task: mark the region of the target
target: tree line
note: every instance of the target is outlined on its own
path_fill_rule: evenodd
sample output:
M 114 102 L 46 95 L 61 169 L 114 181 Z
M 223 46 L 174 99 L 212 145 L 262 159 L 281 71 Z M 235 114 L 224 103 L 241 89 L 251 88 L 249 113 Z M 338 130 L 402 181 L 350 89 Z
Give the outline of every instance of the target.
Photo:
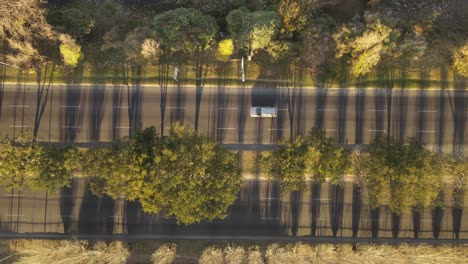
M 377 208 L 388 205 L 392 212 L 398 215 L 411 210 L 419 211 L 423 208 L 440 206 L 444 206 L 444 196 L 449 198 L 451 206 L 462 209 L 464 205 L 464 194 L 468 181 L 468 159 L 459 156 L 443 154 L 426 149 L 423 144 L 415 139 L 399 140 L 389 136 L 376 137 L 372 143 L 365 149 L 356 149 L 350 152 L 337 144 L 333 138 L 325 136 L 323 131 L 313 129 L 305 138 L 299 137 L 293 140 L 280 141 L 278 147 L 270 153 L 264 154 L 261 160 L 264 170 L 268 177 L 278 181 L 284 192 L 306 190 L 305 180 L 312 180 L 322 182 L 326 180 L 330 181 L 334 184 L 341 184 L 346 173 L 355 176 L 354 182 L 360 189 L 363 196 L 372 208 Z
M 56 64 L 66 71 L 82 71 L 83 62 L 89 63 L 96 70 L 118 71 L 123 75 L 145 65 L 187 64 L 199 81 L 206 73 L 206 65 L 218 61 L 226 61 L 232 56 L 245 56 L 259 64 L 281 63 L 287 66 L 297 64 L 327 78 L 341 78 L 344 67 L 351 76 L 359 77 L 385 69 L 392 71 L 415 68 L 421 65 L 436 68 L 449 65 L 461 76 L 468 76 L 466 30 L 455 20 L 448 22 L 450 9 L 444 1 L 364 1 L 364 8 L 357 9 L 354 16 L 343 17 L 330 12 L 326 5 L 317 0 L 226 0 L 210 1 L 188 0 L 128 1 L 85 1 L 79 0 L 55 1 L 45 4 L 38 0 L 21 0 L 17 1 L 4 1 L 0 4 L 2 27 L 0 33 L 0 60 L 27 69 L 33 69 L 38 75 L 38 81 L 46 73 L 52 73 Z
M 65 186 L 70 187 L 72 177 L 88 177 L 91 193 L 101 196 L 107 195 L 115 199 L 122 197 L 130 201 L 138 200 L 146 213 L 157 213 L 163 210 L 166 215 L 175 216 L 180 224 L 188 224 L 225 217 L 229 207 L 236 199 L 242 183 L 238 162 L 238 155 L 224 149 L 214 141 L 190 128 L 175 123 L 167 136 L 159 136 L 152 127 L 137 133 L 129 139 L 115 143 L 111 146 L 86 149 L 79 149 L 75 146 L 62 147 L 35 142 L 30 135 L 22 135 L 14 140 L 6 138 L 0 144 L 0 184 L 8 190 L 23 189 L 26 185 L 35 190 L 54 192 Z
M 242 180 L 238 154 L 225 150 L 216 142 L 191 128 L 174 123 L 167 136 L 161 136 L 151 127 L 138 132 L 132 137 L 105 147 L 92 147 L 88 149 L 81 149 L 73 145 L 65 146 L 38 143 L 26 132 L 13 140 L 6 138 L 0 142 L 0 184 L 8 191 L 15 189 L 20 190 L 27 186 L 34 190 L 56 192 L 64 187 L 71 187 L 71 179 L 76 176 L 89 178 L 89 186 L 92 193 L 99 196 L 106 195 L 114 199 L 123 198 L 130 201 L 138 201 L 146 213 L 158 213 L 162 211 L 167 215 L 175 216 L 180 224 L 188 224 L 226 217 L 229 208 L 235 201 L 242 185 Z M 306 191 L 306 182 L 311 180 L 319 182 L 330 181 L 334 184 L 341 185 L 346 174 L 354 175 L 354 181 L 371 207 L 388 206 L 397 216 L 409 210 L 417 211 L 427 207 L 444 205 L 444 196 L 448 197 L 453 207 L 463 209 L 466 186 L 468 182 L 468 161 L 461 157 L 433 152 L 414 139 L 402 141 L 386 136 L 377 138 L 364 150 L 348 151 L 331 137 L 327 137 L 323 131 L 313 128 L 307 136 L 288 140 L 281 140 L 273 151 L 262 155 L 260 165 L 268 178 L 279 182 L 282 192 Z

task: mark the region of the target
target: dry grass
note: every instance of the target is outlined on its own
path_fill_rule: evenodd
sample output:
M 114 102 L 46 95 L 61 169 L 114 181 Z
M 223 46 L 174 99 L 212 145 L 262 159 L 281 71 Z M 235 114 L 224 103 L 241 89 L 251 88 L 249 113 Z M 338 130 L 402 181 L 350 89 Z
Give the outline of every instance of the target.
M 223 263 L 223 254 L 222 250 L 213 246 L 211 246 L 204 250 L 199 260 L 199 263 L 202 264 L 216 264 Z
M 247 260 L 248 264 L 264 264 L 264 260 L 263 255 L 260 250 L 260 247 L 256 246 L 250 246 L 247 253 Z
M 19 257 L 15 263 L 22 264 L 28 264 L 33 263 L 42 264 L 73 264 L 92 263 L 120 264 L 126 263 L 129 253 L 123 243 L 118 241 L 107 244 L 103 242 L 97 242 L 92 248 L 86 241 L 66 241 L 44 240 L 20 240 L 10 244 L 11 247 L 15 243 L 15 247 L 11 251 L 16 251 L 19 255 Z
M 174 262 L 176 255 L 177 248 L 175 244 L 164 244 L 157 250 L 152 254 L 152 258 L 151 259 L 154 264 L 170 264 Z
M 243 247 L 231 245 L 229 245 L 224 249 L 225 263 L 228 264 L 241 264 L 245 263 L 246 260 L 245 251 Z

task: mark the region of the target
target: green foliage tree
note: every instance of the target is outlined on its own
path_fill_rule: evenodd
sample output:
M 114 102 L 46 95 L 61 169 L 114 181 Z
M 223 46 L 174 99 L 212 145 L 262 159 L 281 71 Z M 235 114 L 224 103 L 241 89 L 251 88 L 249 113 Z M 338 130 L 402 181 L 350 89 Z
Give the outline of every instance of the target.
M 457 49 L 453 52 L 453 66 L 460 76 L 468 77 L 468 43 L 466 43 L 466 44 Z
M 218 28 L 217 24 L 213 17 L 204 14 L 200 11 L 192 8 L 179 8 L 167 11 L 156 16 L 153 21 L 153 28 L 165 51 L 175 52 L 179 51 L 188 55 L 192 55 L 210 48 L 215 38 Z
M 34 143 L 33 146 L 33 152 L 31 166 L 33 173 L 29 183 L 32 189 L 39 190 L 44 190 L 50 192 L 55 192 L 61 188 L 66 186 L 70 187 L 71 179 L 78 170 L 81 159 L 81 153 L 78 148 L 73 146 L 64 148 L 46 145 L 41 145 Z
M 450 156 L 445 156 L 443 162 L 442 171 L 444 176 L 448 178 L 451 186 L 448 186 L 449 189 L 443 190 L 448 194 L 452 193 L 452 206 L 459 208 L 463 208 L 465 204 L 464 202 L 465 198 L 465 191 L 468 184 L 468 160 L 463 158 Z
M 132 154 L 128 142 L 115 143 L 112 147 L 106 147 L 94 149 L 89 152 L 89 156 L 86 173 L 87 175 L 92 177 L 90 183 L 91 191 L 95 194 L 100 196 L 105 194 L 115 199 L 123 197 L 131 201 L 139 197 L 140 191 L 142 187 L 144 174 L 143 176 L 140 169 L 139 163 L 132 159 Z
M 307 166 L 306 171 L 314 176 L 315 179 L 323 181 L 327 178 L 332 180 L 333 183 L 338 184 L 340 181 L 342 176 L 350 164 L 349 153 L 342 147 L 338 145 L 333 137 L 326 137 L 325 133 L 321 130 L 313 129 L 307 138 L 308 152 Z
M 312 175 L 315 180 L 322 181 L 329 179 L 337 185 L 340 181 L 342 176 L 350 163 L 349 154 L 343 147 L 338 146 L 333 138 L 327 137 L 323 131 L 317 129 L 313 129 L 306 138 L 299 137 L 293 140 L 283 140 L 279 142 L 279 146 L 268 156 L 264 158 L 263 163 L 269 177 L 279 181 L 283 191 L 295 191 L 305 188 L 304 175 Z
M 248 54 L 249 59 L 259 50 L 268 48 L 272 43 L 279 30 L 281 23 L 280 19 L 275 11 L 261 11 L 251 12 L 245 8 L 240 8 L 230 12 L 226 18 L 228 29 L 230 33 L 234 38 L 236 43 L 236 47 L 244 50 Z
M 303 189 L 305 186 L 304 177 L 306 166 L 306 154 L 310 154 L 303 138 L 298 137 L 293 140 L 282 140 L 278 142 L 278 147 L 269 155 L 264 158 L 263 161 L 268 177 L 279 181 L 282 191 L 289 192 Z
M 174 215 L 181 224 L 188 224 L 198 222 L 204 219 L 209 220 L 225 217 L 228 207 L 233 204 L 236 199 L 242 183 L 238 166 L 238 156 L 223 149 L 210 139 L 191 129 L 175 123 L 171 128 L 169 135 L 161 138 L 162 144 L 154 149 L 156 154 L 154 158 L 155 173 L 146 180 L 141 190 L 140 201 L 145 212 L 156 213 L 162 210 L 168 215 Z
M 333 37 L 336 43 L 336 58 L 340 58 L 347 54 L 351 74 L 356 77 L 370 73 L 379 63 L 383 55 L 394 41 L 395 36 L 397 32 L 388 26 L 382 23 L 379 18 L 365 26 L 359 23 L 343 26 L 341 28 Z
M 92 17 L 90 13 L 86 10 L 82 8 L 74 7 L 61 7 L 63 8 L 52 9 L 48 11 L 47 18 L 48 22 L 53 25 L 57 31 L 69 34 L 76 39 L 81 39 L 85 37 L 90 34 L 93 29 L 95 25 L 95 21 Z
M 438 156 L 424 148 L 420 143 L 415 140 L 410 140 L 406 142 L 400 142 L 390 137 L 386 138 L 378 137 L 371 145 L 368 150 L 369 154 L 366 158 L 364 168 L 364 179 L 369 195 L 370 205 L 375 208 L 379 206 L 388 204 L 393 212 L 400 214 L 411 208 L 419 208 L 426 207 L 432 203 L 436 199 L 440 192 L 440 180 L 437 178 L 440 174 L 441 167 Z
M 16 140 L 14 141 L 5 137 L 0 143 L 0 184 L 8 191 L 15 189 L 19 190 L 23 189 L 25 185 L 29 183 L 30 179 L 34 176 L 34 172 L 32 169 L 32 164 L 35 160 L 32 158 L 34 151 L 33 146 L 31 143 L 31 137 L 27 134 L 22 134 L 14 139 Z
M 277 13 L 281 17 L 282 21 L 282 31 L 285 33 L 290 33 L 297 32 L 301 31 L 307 22 L 309 14 L 318 7 L 319 1 L 315 0 L 276 0 L 275 3 Z

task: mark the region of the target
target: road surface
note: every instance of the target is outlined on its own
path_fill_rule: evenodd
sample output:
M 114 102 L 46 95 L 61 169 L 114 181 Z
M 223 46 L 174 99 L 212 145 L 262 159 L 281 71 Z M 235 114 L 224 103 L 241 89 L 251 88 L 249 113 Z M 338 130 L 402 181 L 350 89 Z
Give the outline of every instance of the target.
M 0 135 L 13 137 L 26 129 L 32 131 L 37 130 L 38 141 L 55 142 L 108 142 L 131 135 L 136 130 L 154 125 L 160 133 L 167 133 L 172 123 L 177 121 L 193 127 L 225 144 L 249 144 L 264 145 L 273 144 L 279 139 L 299 135 L 305 135 L 313 127 L 321 128 L 330 136 L 334 136 L 339 143 L 351 145 L 358 144 L 369 144 L 376 135 L 389 134 L 397 138 L 417 137 L 432 150 L 467 155 L 468 121 L 468 93 L 464 91 L 442 90 L 395 90 L 391 92 L 381 89 L 316 89 L 284 88 L 274 89 L 260 88 L 248 89 L 236 87 L 206 87 L 198 90 L 193 87 L 169 87 L 163 93 L 158 86 L 110 86 L 88 85 L 54 85 L 46 96 L 44 92 L 39 98 L 35 84 L 13 85 L 6 84 L 1 94 Z M 271 91 L 275 91 L 274 95 L 278 111 L 277 118 L 255 118 L 248 116 L 254 89 L 257 96 L 271 96 Z M 41 106 L 37 107 L 38 98 L 41 99 Z

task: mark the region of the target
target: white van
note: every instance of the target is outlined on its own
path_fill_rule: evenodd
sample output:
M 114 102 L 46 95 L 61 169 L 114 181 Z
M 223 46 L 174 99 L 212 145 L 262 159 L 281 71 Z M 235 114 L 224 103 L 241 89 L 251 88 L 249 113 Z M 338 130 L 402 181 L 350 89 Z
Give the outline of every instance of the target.
M 250 116 L 253 117 L 276 117 L 276 107 L 268 107 L 252 106 L 250 110 Z

